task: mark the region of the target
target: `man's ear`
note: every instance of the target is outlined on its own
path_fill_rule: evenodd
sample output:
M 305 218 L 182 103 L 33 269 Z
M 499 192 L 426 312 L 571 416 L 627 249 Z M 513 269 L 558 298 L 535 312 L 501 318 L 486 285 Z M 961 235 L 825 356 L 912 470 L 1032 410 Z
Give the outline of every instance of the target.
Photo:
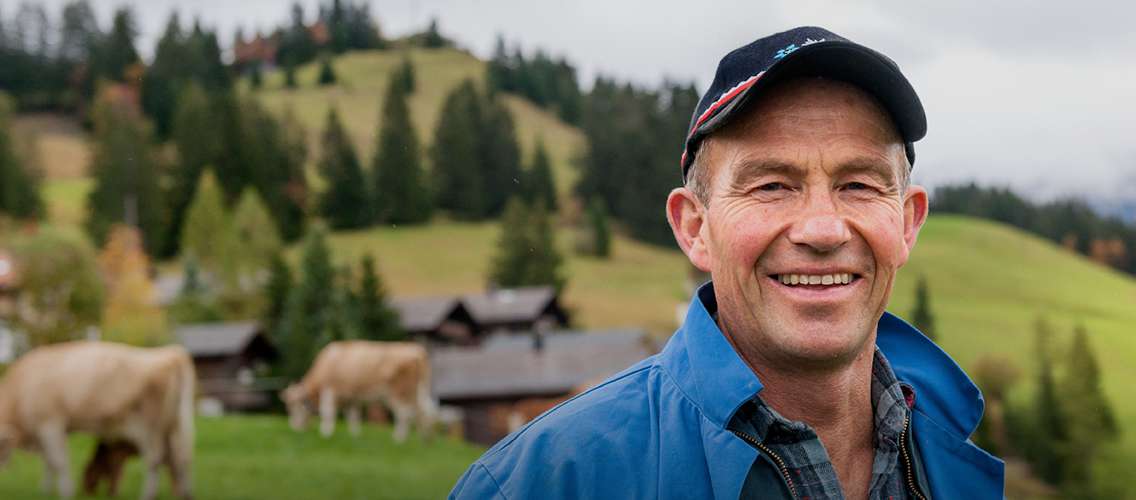
M 710 272 L 710 259 L 708 249 L 703 234 L 703 225 L 705 221 L 705 208 L 693 193 L 686 186 L 673 189 L 668 197 L 666 206 L 668 219 L 677 243 L 693 265 L 703 272 Z
M 926 221 L 928 214 L 928 195 L 925 187 L 914 185 L 910 185 L 907 190 L 904 201 L 904 240 L 908 253 L 912 250 L 915 245 L 920 229 Z

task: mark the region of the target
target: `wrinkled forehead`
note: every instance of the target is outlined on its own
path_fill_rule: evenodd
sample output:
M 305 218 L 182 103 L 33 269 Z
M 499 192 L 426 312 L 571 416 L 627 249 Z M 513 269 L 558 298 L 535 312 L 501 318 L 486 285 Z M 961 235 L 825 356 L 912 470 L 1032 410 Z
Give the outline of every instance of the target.
M 906 166 L 902 139 L 894 122 L 883 106 L 870 94 L 853 85 L 838 81 L 812 77 L 789 80 L 771 88 L 754 102 L 750 103 L 746 112 L 707 139 L 708 150 L 730 150 L 725 159 L 719 153 L 713 163 L 730 162 L 740 155 L 751 161 L 757 156 L 789 156 L 779 160 L 792 161 L 803 147 L 860 157 L 878 156 L 882 162 L 893 163 L 898 175 Z M 829 158 L 838 163 L 841 158 Z

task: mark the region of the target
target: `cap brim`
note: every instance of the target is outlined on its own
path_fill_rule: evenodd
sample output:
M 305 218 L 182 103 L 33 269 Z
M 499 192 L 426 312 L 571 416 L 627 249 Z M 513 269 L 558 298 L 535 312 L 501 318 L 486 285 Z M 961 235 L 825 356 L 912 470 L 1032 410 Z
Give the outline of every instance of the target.
M 925 112 L 917 94 L 895 64 L 887 57 L 871 49 L 851 42 L 841 41 L 830 41 L 804 46 L 789 54 L 769 68 L 756 82 L 731 100 L 718 112 L 698 126 L 691 138 L 696 144 L 702 138 L 723 126 L 756 95 L 779 82 L 795 77 L 818 76 L 847 82 L 862 88 L 876 98 L 890 114 L 904 142 L 910 144 L 924 137 L 927 129 Z

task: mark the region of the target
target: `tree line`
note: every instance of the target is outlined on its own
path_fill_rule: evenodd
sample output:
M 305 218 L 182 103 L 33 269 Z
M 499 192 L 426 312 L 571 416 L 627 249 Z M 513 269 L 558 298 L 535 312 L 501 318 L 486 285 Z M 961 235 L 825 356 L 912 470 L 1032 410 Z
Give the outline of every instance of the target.
M 1005 223 L 1038 235 L 1103 264 L 1131 274 L 1136 274 L 1136 226 L 1117 218 L 1100 215 L 1084 201 L 1076 198 L 1067 198 L 1041 203 L 1024 199 L 1008 188 L 979 186 L 973 183 L 937 187 L 932 198 L 931 211 L 941 213 L 955 213 L 985 218 Z

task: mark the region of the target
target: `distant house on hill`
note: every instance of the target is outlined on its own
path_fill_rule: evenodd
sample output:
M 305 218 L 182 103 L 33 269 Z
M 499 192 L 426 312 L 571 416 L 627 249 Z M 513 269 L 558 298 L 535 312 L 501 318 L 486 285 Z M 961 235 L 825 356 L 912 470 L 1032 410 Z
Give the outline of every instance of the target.
M 239 68 L 249 68 L 256 65 L 268 68 L 274 64 L 279 44 L 276 37 L 266 37 L 259 33 L 257 33 L 254 38 L 248 41 L 240 41 L 235 44 L 233 48 L 233 65 Z
M 477 326 L 484 333 L 507 331 L 519 332 L 538 330 L 548 330 L 569 325 L 570 318 L 567 312 L 561 305 L 555 288 L 547 286 L 492 290 L 482 294 L 474 294 L 466 295 L 461 298 Z
M 470 345 L 477 342 L 480 331 L 463 303 L 455 297 L 400 297 L 391 300 L 390 305 L 398 312 L 401 328 L 408 333 L 411 338 L 425 341 L 431 345 L 445 344 Z
M 437 348 L 431 354 L 434 393 L 443 405 L 460 408 L 464 438 L 470 441 L 489 445 L 508 434 L 516 409 L 530 401 L 547 402 L 546 407 L 569 397 L 582 385 L 593 383 L 617 372 L 656 352 L 654 344 L 644 332 L 632 329 L 588 332 L 560 330 L 539 334 L 499 333 L 486 338 L 479 348 Z
M 266 371 L 269 362 L 279 356 L 276 349 L 256 322 L 232 322 L 183 325 L 175 330 L 176 339 L 192 355 L 199 383 L 198 390 L 201 397 L 216 400 L 227 411 L 261 410 L 271 406 L 275 391 L 280 388 L 257 376 Z

